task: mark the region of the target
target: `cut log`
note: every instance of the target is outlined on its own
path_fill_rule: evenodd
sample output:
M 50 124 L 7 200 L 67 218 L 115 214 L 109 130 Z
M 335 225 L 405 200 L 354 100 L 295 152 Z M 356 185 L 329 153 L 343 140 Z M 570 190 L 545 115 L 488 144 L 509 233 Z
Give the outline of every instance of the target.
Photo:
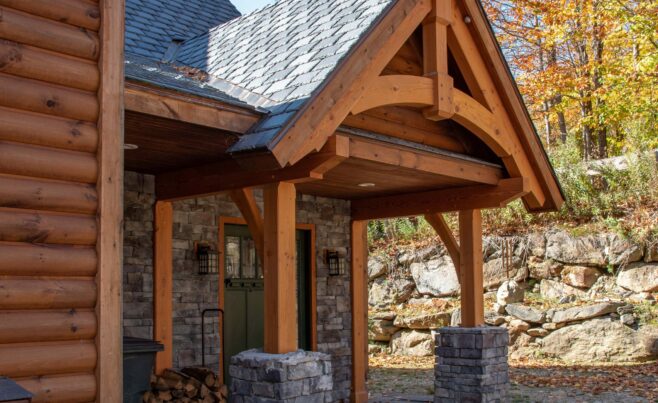
M 38 212 L 21 212 L 20 210 L 0 209 L 0 241 L 78 245 L 94 245 L 97 237 L 97 227 L 95 217 L 91 216 L 83 216 Z
M 15 309 L 63 309 L 94 308 L 96 301 L 96 283 L 92 280 L 43 280 L 21 279 L 0 279 L 0 309 L 10 310 Z
M 0 37 L 14 41 L 58 52 L 91 60 L 97 60 L 99 56 L 99 39 L 96 33 L 68 25 L 0 6 Z M 16 0 L 25 3 L 30 3 L 30 1 Z M 59 8 L 50 6 L 53 10 Z
M 83 152 L 96 152 L 98 145 L 98 131 L 95 124 L 35 113 L 0 107 L 0 140 L 47 146 Z
M 99 83 L 99 72 L 98 67 L 94 62 L 86 60 L 58 54 L 52 52 L 6 40 L 0 40 L 0 72 L 11 74 L 16 76 L 38 80 L 87 91 L 97 91 Z
M 0 207 L 66 212 L 88 214 L 95 214 L 98 205 L 96 188 L 92 185 L 42 180 L 27 179 L 22 177 L 0 175 Z
M 97 255 L 95 249 L 88 247 L 60 246 L 52 245 L 36 245 L 21 243 L 0 243 L 0 275 L 37 276 L 95 276 L 97 266 Z
M 51 149 L 44 147 L 5 142 L 0 141 L 0 173 L 38 178 L 51 179 L 91 184 L 95 183 L 97 179 L 97 160 L 93 154 Z
M 97 354 L 94 342 L 92 341 L 59 343 L 23 344 L 0 345 L 0 373 L 11 378 L 29 377 L 33 376 L 75 373 L 92 373 L 96 365 Z
M 9 7 L 56 21 L 61 22 L 96 31 L 100 28 L 100 13 L 98 4 L 90 1 L 80 0 L 57 0 L 57 7 L 53 7 L 52 0 L 32 0 L 28 1 L 22 0 L 0 0 L 0 4 Z
M 76 340 L 93 339 L 96 334 L 96 315 L 90 311 L 79 311 L 72 309 L 63 311 L 6 311 L 0 312 L 0 344 L 27 342 Z
M 96 397 L 96 379 L 93 373 L 81 374 L 51 376 L 44 376 L 16 379 L 17 383 L 34 395 L 32 402 L 37 403 L 41 402 L 56 403 L 78 403 L 94 401 Z
M 183 369 L 182 368 L 182 372 L 198 380 L 202 383 L 209 387 L 213 387 L 217 380 L 217 376 L 210 369 L 201 367 L 188 367 Z
M 92 122 L 97 120 L 99 112 L 99 104 L 96 93 L 56 85 L 6 74 L 0 74 L 0 86 L 3 90 L 0 94 L 0 106 L 17 109 Z
M 164 391 L 158 391 L 156 394 L 157 398 L 162 401 L 171 401 L 173 398 L 172 393 L 168 390 Z

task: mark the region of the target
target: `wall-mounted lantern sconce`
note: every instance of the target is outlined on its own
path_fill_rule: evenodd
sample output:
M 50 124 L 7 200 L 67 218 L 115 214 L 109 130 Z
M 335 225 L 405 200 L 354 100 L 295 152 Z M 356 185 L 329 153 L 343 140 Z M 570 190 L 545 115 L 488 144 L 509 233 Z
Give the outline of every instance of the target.
M 344 257 L 341 257 L 339 251 L 329 250 L 325 250 L 325 263 L 327 264 L 330 277 L 331 276 L 337 276 L 345 274 L 345 261 Z
M 212 248 L 209 244 L 200 242 L 195 242 L 195 254 L 197 258 L 198 262 L 198 274 L 202 275 L 213 274 L 218 273 L 219 269 L 219 264 L 218 255 L 217 251 Z

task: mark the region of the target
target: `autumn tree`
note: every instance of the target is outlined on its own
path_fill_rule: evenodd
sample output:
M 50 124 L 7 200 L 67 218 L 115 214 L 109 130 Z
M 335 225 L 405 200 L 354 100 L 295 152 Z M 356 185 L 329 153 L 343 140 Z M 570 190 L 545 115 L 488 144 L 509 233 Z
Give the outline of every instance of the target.
M 526 100 L 548 147 L 557 142 L 566 143 L 569 136 L 575 136 L 584 159 L 599 158 L 637 148 L 658 146 L 656 123 L 658 108 L 656 100 L 658 59 L 658 0 L 482 0 Z M 630 134 L 640 138 L 640 142 L 629 139 Z

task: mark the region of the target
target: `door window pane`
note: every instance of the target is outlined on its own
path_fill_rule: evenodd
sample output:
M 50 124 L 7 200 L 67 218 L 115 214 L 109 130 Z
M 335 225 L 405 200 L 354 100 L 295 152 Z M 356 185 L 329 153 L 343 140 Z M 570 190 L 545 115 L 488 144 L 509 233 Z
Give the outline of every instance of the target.
M 225 253 L 225 278 L 229 279 L 234 278 L 240 278 L 240 237 L 230 236 L 226 236 Z
M 242 278 L 251 279 L 256 278 L 256 255 L 255 244 L 254 240 L 250 237 L 242 237 Z

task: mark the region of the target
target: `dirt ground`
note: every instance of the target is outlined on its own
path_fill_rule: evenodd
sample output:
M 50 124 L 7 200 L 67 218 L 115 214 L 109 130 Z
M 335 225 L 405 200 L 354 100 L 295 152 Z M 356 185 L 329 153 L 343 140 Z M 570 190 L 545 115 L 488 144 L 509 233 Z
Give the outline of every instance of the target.
M 510 402 L 577 402 L 628 403 L 643 402 L 658 403 L 658 362 L 654 362 L 618 365 L 603 363 L 582 364 L 578 365 L 554 361 L 536 361 L 528 362 L 516 361 L 510 363 L 511 388 L 510 389 Z M 371 402 L 430 402 L 434 390 L 433 357 L 422 357 L 379 356 L 370 358 L 369 386 Z

